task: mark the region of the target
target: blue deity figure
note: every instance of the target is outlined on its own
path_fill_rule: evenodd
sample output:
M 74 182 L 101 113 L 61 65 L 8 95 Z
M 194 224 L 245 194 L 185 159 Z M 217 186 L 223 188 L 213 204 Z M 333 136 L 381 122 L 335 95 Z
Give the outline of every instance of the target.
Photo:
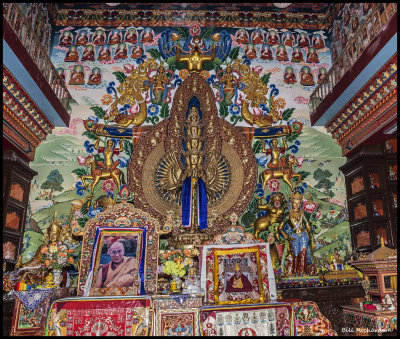
M 279 232 L 284 238 L 290 242 L 291 250 L 293 254 L 294 260 L 286 263 L 292 267 L 286 267 L 287 272 L 292 272 L 298 276 L 306 274 L 310 274 L 311 265 L 313 264 L 312 261 L 310 249 L 315 250 L 316 246 L 315 240 L 312 231 L 311 227 L 305 217 L 304 213 L 301 208 L 303 200 L 302 195 L 297 192 L 290 195 L 290 201 L 291 207 L 289 211 L 289 215 L 287 221 L 288 228 L 287 232 L 283 229 L 283 225 L 279 227 Z

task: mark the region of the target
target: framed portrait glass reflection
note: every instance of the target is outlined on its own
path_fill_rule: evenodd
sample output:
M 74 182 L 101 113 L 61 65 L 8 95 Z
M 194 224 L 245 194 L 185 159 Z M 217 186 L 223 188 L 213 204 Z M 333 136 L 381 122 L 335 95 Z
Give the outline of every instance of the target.
M 139 231 L 131 231 L 127 232 L 122 230 L 114 231 L 107 231 L 103 230 L 99 234 L 96 253 L 93 268 L 93 279 L 91 283 L 91 291 L 90 295 L 136 295 L 140 294 L 140 277 L 139 270 L 142 254 L 142 237 L 143 233 Z

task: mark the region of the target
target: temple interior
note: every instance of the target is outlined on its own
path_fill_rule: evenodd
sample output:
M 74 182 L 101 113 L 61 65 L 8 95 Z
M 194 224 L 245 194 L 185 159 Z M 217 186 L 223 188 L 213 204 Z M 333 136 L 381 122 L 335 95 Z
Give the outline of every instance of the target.
M 397 335 L 397 3 L 3 3 L 3 335 L 66 336 L 307 336 Z

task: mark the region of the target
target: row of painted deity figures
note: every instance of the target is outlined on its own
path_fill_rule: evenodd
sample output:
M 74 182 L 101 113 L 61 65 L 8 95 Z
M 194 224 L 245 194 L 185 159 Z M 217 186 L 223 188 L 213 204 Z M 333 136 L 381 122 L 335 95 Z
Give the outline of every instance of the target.
M 112 59 L 124 59 L 128 58 L 128 54 L 129 47 L 122 43 L 114 49 L 114 54 L 112 58 L 110 48 L 106 45 L 102 46 L 98 51 L 96 57 L 96 51 L 94 46 L 90 45 L 86 46 L 83 50 L 80 57 L 76 46 L 71 46 L 65 56 L 64 61 L 69 62 L 74 62 L 81 61 L 95 61 L 96 59 L 100 61 L 107 61 Z M 131 49 L 130 58 L 140 58 L 144 54 L 144 50 L 140 43 L 136 43 Z
M 118 44 L 124 42 L 135 43 L 140 42 L 145 43 L 149 43 L 153 41 L 153 33 L 152 29 L 148 28 L 142 31 L 140 39 L 138 37 L 138 33 L 135 28 L 129 28 L 125 33 L 124 38 L 120 30 L 116 29 L 109 33 L 107 43 L 111 45 Z M 59 46 L 64 46 L 66 47 L 74 45 L 83 46 L 89 43 L 89 39 L 90 33 L 85 30 L 83 30 L 76 34 L 75 40 L 74 37 L 74 33 L 70 31 L 65 31 L 60 35 L 59 40 Z M 101 29 L 97 29 L 92 35 L 90 43 L 97 45 L 101 45 L 105 44 L 107 39 L 105 31 Z

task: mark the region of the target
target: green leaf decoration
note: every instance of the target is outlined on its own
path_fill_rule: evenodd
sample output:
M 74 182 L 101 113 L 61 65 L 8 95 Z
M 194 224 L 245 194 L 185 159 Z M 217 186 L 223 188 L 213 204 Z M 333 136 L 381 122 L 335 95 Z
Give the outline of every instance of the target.
M 72 173 L 76 174 L 79 178 L 80 177 L 84 175 L 87 175 L 88 173 L 86 168 L 81 168 L 83 167 L 79 168 L 78 168 L 72 171 Z
M 200 38 L 205 40 L 209 38 L 210 37 L 212 33 L 214 28 L 212 27 L 210 27 L 204 31 L 200 34 Z
M 302 181 L 303 180 L 308 177 L 311 173 L 306 171 L 298 171 L 296 173 L 302 174 L 301 175 L 302 177 Z
M 223 118 L 227 117 L 229 113 L 228 108 L 228 107 L 225 103 L 221 102 L 220 103 L 219 113 L 222 118 Z
M 133 153 L 133 145 L 130 141 L 126 140 L 123 140 L 123 144 L 125 153 L 129 156 Z
M 161 59 L 161 54 L 159 50 L 154 48 L 152 48 L 146 51 L 149 52 L 152 58 L 157 59 Z
M 250 227 L 251 224 L 256 220 L 256 216 L 253 214 L 249 212 L 247 212 L 242 216 L 241 220 L 242 224 L 246 227 Z
M 262 149 L 262 142 L 260 140 L 256 140 L 253 145 L 252 147 L 254 154 L 261 153 Z
M 146 122 L 149 122 L 153 124 L 154 125 L 156 125 L 158 123 L 159 119 L 159 117 L 157 116 L 153 116 L 155 117 L 150 117 L 146 118 Z
M 233 61 L 233 60 L 237 59 L 238 55 L 239 55 L 240 47 L 234 47 L 229 54 L 229 58 Z
M 286 121 L 290 119 L 295 109 L 296 108 L 289 108 L 285 110 L 284 110 L 282 114 L 282 119 Z
M 262 81 L 265 85 L 266 86 L 268 85 L 270 78 L 270 77 L 272 73 L 266 73 L 268 74 L 264 74 L 261 78 Z
M 164 119 L 168 118 L 169 116 L 169 108 L 168 103 L 163 103 L 161 109 L 160 117 Z
M 115 75 L 116 79 L 121 83 L 123 83 L 127 77 L 123 72 L 117 71 L 112 73 L 114 74 L 112 75 Z
M 94 106 L 90 107 L 90 108 L 98 118 L 103 119 L 104 119 L 104 117 L 106 113 L 102 107 L 97 106 Z
M 233 126 L 234 126 L 238 123 L 236 122 L 243 121 L 243 118 L 240 116 L 236 116 L 232 115 L 230 119 L 230 122 L 231 120 Z
M 81 214 L 85 217 L 78 219 L 78 224 L 80 219 L 83 219 L 87 217 L 87 220 L 85 222 L 90 219 L 88 218 L 90 217 L 86 216 L 86 215 L 89 210 L 90 200 L 86 200 L 84 204 L 82 206 L 80 210 Z M 83 225 L 84 227 L 84 224 Z
M 92 140 L 97 140 L 98 136 L 93 132 L 89 131 L 86 131 L 82 133 L 82 135 L 87 137 Z
M 288 142 L 292 142 L 298 138 L 302 133 L 303 132 L 295 133 L 297 132 L 293 133 L 286 138 L 287 143 Z
M 179 27 L 178 29 L 177 27 L 179 34 L 183 39 L 187 39 L 189 36 L 189 32 L 188 28 L 184 27 Z

